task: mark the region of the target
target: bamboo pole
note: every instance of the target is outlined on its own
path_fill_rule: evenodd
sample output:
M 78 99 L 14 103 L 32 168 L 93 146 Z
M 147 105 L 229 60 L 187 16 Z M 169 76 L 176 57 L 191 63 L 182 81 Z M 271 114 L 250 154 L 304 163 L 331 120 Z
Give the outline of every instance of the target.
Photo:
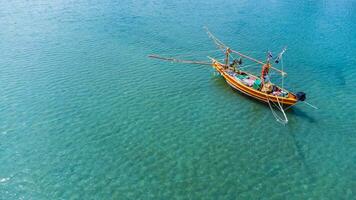
M 235 53 L 241 56 L 242 57 L 246 58 L 257 63 L 262 64 L 260 65 L 265 65 L 265 63 L 256 59 L 246 55 L 234 50 L 231 50 L 231 52 Z M 275 70 L 281 73 L 283 77 L 284 76 L 288 74 L 287 73 L 272 66 L 270 66 L 270 68 Z
M 181 63 L 192 64 L 209 65 L 211 65 L 211 63 L 207 62 L 200 61 L 184 60 L 173 58 L 168 57 L 164 57 L 157 55 L 148 55 L 148 57 L 156 59 L 164 60 L 168 61 Z

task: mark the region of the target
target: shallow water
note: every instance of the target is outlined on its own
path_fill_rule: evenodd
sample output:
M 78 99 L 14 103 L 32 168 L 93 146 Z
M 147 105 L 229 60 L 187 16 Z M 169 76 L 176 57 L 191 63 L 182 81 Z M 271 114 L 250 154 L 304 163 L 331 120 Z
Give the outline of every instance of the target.
M 234 199 L 349 199 L 356 195 L 356 106 L 355 102 L 356 60 L 356 2 L 351 0 L 309 1 L 265 1 L 261 2 L 241 1 L 165 1 L 161 0 L 121 1 L 21 1 L 1 2 L 0 17 L 0 193 L 0 199 Z M 308 101 L 320 108 L 316 111 L 302 103 L 287 113 L 289 124 L 284 127 L 275 121 L 268 107 L 233 91 L 211 68 L 164 62 L 148 59 L 147 54 L 154 53 L 166 55 L 193 54 L 190 58 L 206 59 L 206 55 L 216 56 L 215 47 L 201 27 L 208 26 L 213 33 L 232 47 L 262 59 L 268 49 L 276 53 L 284 46 L 288 46 L 283 68 L 289 73 L 284 85 L 292 91 L 303 91 L 307 93 Z

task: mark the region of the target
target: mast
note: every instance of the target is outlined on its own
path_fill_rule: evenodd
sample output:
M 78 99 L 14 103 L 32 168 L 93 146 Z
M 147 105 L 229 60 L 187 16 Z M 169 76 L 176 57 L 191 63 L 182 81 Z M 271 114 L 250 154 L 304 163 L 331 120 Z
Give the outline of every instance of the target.
M 231 51 L 229 47 L 226 48 L 225 57 L 225 67 L 227 68 L 229 65 L 229 55 Z

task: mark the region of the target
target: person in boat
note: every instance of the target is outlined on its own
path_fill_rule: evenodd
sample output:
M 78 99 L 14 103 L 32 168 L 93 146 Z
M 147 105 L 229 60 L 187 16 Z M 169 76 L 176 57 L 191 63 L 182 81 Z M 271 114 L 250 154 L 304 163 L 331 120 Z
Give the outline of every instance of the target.
M 266 82 L 269 82 L 269 78 L 268 76 L 269 70 L 271 66 L 270 61 L 271 58 L 272 60 L 273 56 L 272 54 L 269 50 L 267 53 L 267 60 L 266 64 L 263 65 L 261 73 L 261 77 L 262 85 Z
M 270 93 L 272 92 L 272 85 L 274 85 L 270 82 L 268 74 L 269 74 L 269 70 L 271 66 L 269 62 L 269 60 L 267 60 L 267 63 L 263 65 L 261 73 L 261 91 L 269 94 Z
M 230 65 L 231 66 L 229 66 L 232 71 L 237 72 L 237 61 L 235 58 Z
M 269 82 L 269 78 L 268 76 L 269 70 L 271 66 L 269 62 L 267 62 L 267 63 L 263 65 L 261 73 L 261 80 L 263 85 L 265 82 Z
M 233 71 L 239 73 L 238 67 L 242 64 L 242 59 L 240 58 L 238 59 L 234 59 L 232 63 L 230 65 L 230 69 L 231 67 Z
M 273 92 L 273 84 L 270 82 L 265 82 L 262 86 L 261 91 L 265 93 L 269 94 Z

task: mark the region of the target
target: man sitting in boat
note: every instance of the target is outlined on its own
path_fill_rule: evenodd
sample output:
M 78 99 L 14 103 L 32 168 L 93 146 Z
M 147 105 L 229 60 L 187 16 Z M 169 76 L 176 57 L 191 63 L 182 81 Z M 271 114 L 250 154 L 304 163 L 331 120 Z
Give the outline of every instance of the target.
M 262 86 L 261 92 L 263 92 L 269 94 L 273 92 L 273 84 L 270 82 L 265 82 Z
M 232 63 L 230 64 L 230 68 L 235 72 L 239 73 L 238 67 L 242 64 L 242 59 L 240 58 L 238 59 L 234 59 Z

